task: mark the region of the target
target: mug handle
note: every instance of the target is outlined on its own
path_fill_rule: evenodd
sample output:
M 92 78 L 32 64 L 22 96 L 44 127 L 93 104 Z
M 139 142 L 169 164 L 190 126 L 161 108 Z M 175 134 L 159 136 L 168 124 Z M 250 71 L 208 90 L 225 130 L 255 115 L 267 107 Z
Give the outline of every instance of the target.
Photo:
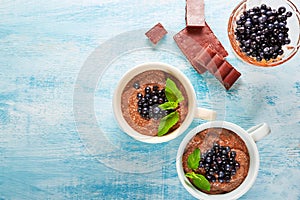
M 217 115 L 216 111 L 204 108 L 203 108 L 197 107 L 199 108 L 196 108 L 195 116 L 193 117 L 198 118 L 206 120 L 215 120 Z
M 247 131 L 253 139 L 256 142 L 260 140 L 269 134 L 270 134 L 271 130 L 267 123 L 263 123 L 258 125 L 257 125 L 253 127 L 252 127 L 249 129 Z

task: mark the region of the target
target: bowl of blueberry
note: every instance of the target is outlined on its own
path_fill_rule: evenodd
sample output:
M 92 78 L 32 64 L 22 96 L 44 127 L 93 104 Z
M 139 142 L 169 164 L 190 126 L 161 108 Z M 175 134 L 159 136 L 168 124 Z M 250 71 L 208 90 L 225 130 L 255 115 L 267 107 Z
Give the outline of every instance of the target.
M 300 14 L 296 6 L 289 0 L 266 0 L 262 1 L 254 0 L 244 0 L 239 4 L 238 4 L 231 14 L 228 23 L 228 35 L 230 43 L 234 52 L 237 56 L 239 58 L 245 62 L 256 66 L 269 67 L 277 66 L 291 59 L 297 52 L 300 47 Z
M 161 62 L 150 62 L 141 64 L 134 67 L 125 73 L 116 87 L 113 98 L 113 108 L 114 114 L 120 128 L 130 136 L 139 141 L 150 143 L 160 143 L 170 141 L 183 133 L 189 126 L 192 122 L 194 118 L 199 118 L 207 120 L 213 120 L 217 117 L 215 111 L 208 109 L 197 107 L 196 95 L 193 86 L 185 74 L 175 67 Z

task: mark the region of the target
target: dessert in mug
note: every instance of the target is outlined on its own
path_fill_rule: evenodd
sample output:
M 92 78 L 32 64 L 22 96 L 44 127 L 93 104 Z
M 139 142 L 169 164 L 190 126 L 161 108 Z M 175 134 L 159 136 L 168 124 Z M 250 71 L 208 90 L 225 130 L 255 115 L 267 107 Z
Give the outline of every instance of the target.
M 178 128 L 186 118 L 188 111 L 188 100 L 186 90 L 179 80 L 169 73 L 159 70 L 149 70 L 141 73 L 132 78 L 126 85 L 122 92 L 121 101 L 121 106 L 122 114 L 127 123 L 135 130 L 143 135 L 152 136 L 161 136 L 170 133 Z
M 210 194 L 220 194 L 227 193 L 237 188 L 245 179 L 248 173 L 250 161 L 248 150 L 243 140 L 235 133 L 230 130 L 223 128 L 208 128 L 198 133 L 190 140 L 185 149 L 182 159 L 183 168 L 186 175 L 192 183 L 201 191 Z M 206 185 L 197 185 L 197 178 L 206 179 Z

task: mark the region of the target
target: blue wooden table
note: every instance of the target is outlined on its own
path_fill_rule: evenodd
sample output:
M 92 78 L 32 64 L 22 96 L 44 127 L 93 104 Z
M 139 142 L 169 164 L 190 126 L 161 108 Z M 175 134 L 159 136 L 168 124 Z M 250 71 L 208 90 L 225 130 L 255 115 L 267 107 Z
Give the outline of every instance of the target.
M 188 76 L 195 87 L 199 106 L 215 109 L 218 113 L 218 120 L 225 120 L 238 124 L 245 129 L 262 122 L 267 122 L 273 130 L 271 134 L 257 143 L 260 154 L 261 163 L 258 176 L 254 186 L 241 199 L 300 199 L 299 170 L 300 154 L 300 52 L 284 65 L 272 68 L 260 68 L 247 65 L 237 59 L 231 50 L 227 36 L 227 23 L 230 13 L 239 1 L 235 0 L 226 1 L 222 0 L 206 1 L 206 20 L 229 53 L 227 60 L 243 74 L 231 90 L 227 92 L 213 76 L 207 73 L 200 75 L 195 72 L 180 52 L 171 36 L 184 28 L 185 0 L 154 0 L 150 1 L 126 0 L 85 1 L 57 0 L 44 1 L 30 0 L 1 0 L 0 5 L 0 177 L 0 199 L 153 199 L 194 199 L 180 183 L 176 173 L 175 162 L 177 149 L 184 135 L 168 143 L 153 145 L 137 142 L 119 130 L 113 116 L 111 101 L 114 88 L 124 72 L 137 64 L 150 61 L 160 61 L 176 66 Z M 170 33 L 154 49 L 142 34 L 151 27 L 160 21 Z M 204 121 L 194 120 L 189 130 Z M 300 9 L 300 0 L 293 1 Z

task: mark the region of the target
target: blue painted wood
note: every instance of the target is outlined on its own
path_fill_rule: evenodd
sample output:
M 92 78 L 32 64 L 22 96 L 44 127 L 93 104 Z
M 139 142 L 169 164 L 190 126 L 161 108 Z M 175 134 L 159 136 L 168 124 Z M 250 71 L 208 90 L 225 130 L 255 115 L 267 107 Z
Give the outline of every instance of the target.
M 261 122 L 266 122 L 272 127 L 272 134 L 257 143 L 261 158 L 260 170 L 255 185 L 240 199 L 300 199 L 299 177 L 300 146 L 300 78 L 299 52 L 293 59 L 279 67 L 266 69 L 249 66 L 238 60 L 230 49 L 226 33 L 229 14 L 239 1 L 206 1 L 206 20 L 229 52 L 228 60 L 242 73 L 242 77 L 230 92 L 225 92 L 221 85 L 209 74 L 199 75 L 189 68 L 187 61 L 161 49 L 153 50 L 146 49 L 129 53 L 120 57 L 107 68 L 105 79 L 100 79 L 95 88 L 95 114 L 98 123 L 106 135 L 100 141 L 105 142 L 109 141 L 114 148 L 106 154 L 101 154 L 101 143 L 95 151 L 86 150 L 88 144 L 82 138 L 76 124 L 74 110 L 74 87 L 82 66 L 95 49 L 103 43 L 121 33 L 125 33 L 132 30 L 147 29 L 160 21 L 168 30 L 176 32 L 185 27 L 184 14 L 185 1 L 158 0 L 148 1 L 93 0 L 89 1 L 52 0 L 45 2 L 33 0 L 26 1 L 18 0 L 9 1 L 3 0 L 0 4 L 0 169 L 0 199 L 193 199 L 179 182 L 176 172 L 174 156 L 182 136 L 169 144 L 150 146 L 133 140 L 118 130 L 112 116 L 111 106 L 100 107 L 102 102 L 109 102 L 111 95 L 109 81 L 116 82 L 124 69 L 134 62 L 157 59 L 171 64 L 175 60 L 178 65 L 191 79 L 195 86 L 199 105 L 216 109 L 219 114 L 218 119 L 234 122 L 246 129 Z M 119 157 L 128 151 L 126 159 L 138 164 L 146 163 L 145 169 L 152 168 L 148 172 L 132 173 L 136 169 L 124 164 L 124 157 Z M 169 34 L 162 42 L 169 42 L 173 36 Z M 191 128 L 202 122 L 195 120 Z M 300 9 L 300 1 L 293 1 Z M 117 72 L 118 67 L 127 66 Z M 148 153 L 149 157 L 142 156 Z

